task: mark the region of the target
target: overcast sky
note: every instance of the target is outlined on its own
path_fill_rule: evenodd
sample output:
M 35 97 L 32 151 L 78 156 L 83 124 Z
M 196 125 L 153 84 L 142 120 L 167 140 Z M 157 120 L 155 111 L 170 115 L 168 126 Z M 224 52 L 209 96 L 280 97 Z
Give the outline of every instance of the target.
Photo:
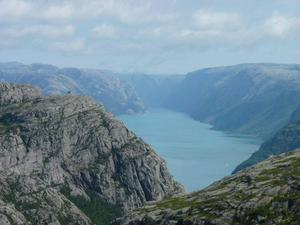
M 184 73 L 204 67 L 235 64 L 246 62 L 267 62 L 300 63 L 300 0 L 118 0 L 69 0 L 63 1 L 47 0 L 0 0 L 0 61 L 19 61 L 25 63 L 39 62 L 53 64 L 60 66 L 69 66 L 104 69 L 127 72 L 166 73 Z

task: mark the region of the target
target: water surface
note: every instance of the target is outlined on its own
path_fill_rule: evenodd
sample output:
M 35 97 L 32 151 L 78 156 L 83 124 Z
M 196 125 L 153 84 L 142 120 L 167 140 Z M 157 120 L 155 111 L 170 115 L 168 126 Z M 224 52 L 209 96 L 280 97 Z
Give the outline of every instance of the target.
M 210 125 L 198 122 L 194 120 L 190 117 L 181 113 L 163 109 L 152 109 L 142 115 L 122 115 L 118 117 L 134 132 L 154 148 L 159 155 L 165 159 L 170 170 L 177 180 L 184 184 L 188 191 L 193 191 L 203 188 L 225 176 L 230 174 L 238 164 L 249 157 L 252 153 L 258 149 L 260 141 L 249 137 L 237 136 L 230 135 L 220 131 L 212 130 Z

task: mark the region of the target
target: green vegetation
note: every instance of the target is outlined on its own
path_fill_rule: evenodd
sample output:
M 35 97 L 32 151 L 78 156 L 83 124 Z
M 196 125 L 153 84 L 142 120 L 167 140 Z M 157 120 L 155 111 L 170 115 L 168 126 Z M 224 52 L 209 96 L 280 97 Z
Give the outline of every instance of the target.
M 72 202 L 84 213 L 88 216 L 94 225 L 105 225 L 109 224 L 112 220 L 122 215 L 121 209 L 117 206 L 108 203 L 102 199 L 96 194 L 92 191 L 88 191 L 87 193 L 90 199 L 89 201 L 85 198 L 81 196 L 73 196 L 70 194 L 71 190 L 68 185 L 64 185 L 61 189 L 61 193 L 63 194 Z
M 50 158 L 48 157 L 44 157 L 43 159 L 43 163 L 44 165 L 49 163 L 50 162 Z
M 177 210 L 182 210 L 186 209 L 188 211 L 185 213 L 180 214 L 182 215 L 177 215 L 176 219 L 190 219 L 194 217 L 199 217 L 204 218 L 209 220 L 213 220 L 217 218 L 218 216 L 206 209 L 217 203 L 216 202 L 220 199 L 211 198 L 213 199 L 200 200 L 194 199 L 190 199 L 183 197 L 177 197 L 175 198 L 167 199 L 163 201 L 156 204 L 154 208 L 145 208 L 138 210 L 142 213 L 146 213 L 150 211 L 159 209 L 160 210 L 168 209 Z M 221 197 L 222 196 L 217 196 L 217 198 Z
M 12 124 L 4 123 L 0 122 L 0 134 L 2 135 L 7 134 L 11 131 L 13 130 L 17 130 L 20 126 L 17 124 Z
M 287 193 L 287 194 L 275 196 L 270 203 L 256 207 L 245 216 L 246 218 L 248 215 L 248 223 L 260 217 L 260 224 L 269 224 L 266 222 L 277 221 L 281 221 L 276 223 L 276 224 L 281 225 L 296 225 L 298 224 L 298 220 L 300 213 L 299 209 L 293 210 L 289 209 L 289 205 L 293 205 L 294 204 L 298 201 L 300 200 L 300 194 L 298 193 Z M 273 206 L 277 205 L 279 203 L 287 203 L 287 207 L 285 208 L 280 209 L 280 213 L 277 209 L 272 210 Z
M 137 210 L 136 213 L 141 216 L 145 216 L 152 212 L 160 212 L 157 217 L 164 217 L 161 215 L 171 216 L 171 219 L 177 221 L 201 220 L 211 222 L 217 219 L 221 219 L 225 224 L 245 225 L 257 223 L 262 224 L 297 225 L 298 218 L 300 218 L 300 210 L 298 206 L 300 199 L 300 195 L 297 188 L 293 188 L 290 183 L 296 184 L 300 179 L 300 160 L 299 155 L 294 155 L 292 153 L 272 158 L 264 165 L 259 166 L 249 173 L 241 174 L 223 180 L 207 190 L 192 193 L 186 196 L 172 198 L 166 199 L 153 205 Z M 236 216 L 237 210 L 242 210 L 244 214 Z M 223 216 L 225 212 L 231 218 L 228 222 L 224 222 L 229 218 Z M 274 194 L 266 192 L 264 191 L 274 189 Z M 288 186 L 292 188 L 286 193 L 284 192 Z M 237 208 L 244 205 L 244 209 Z M 258 199 L 264 199 L 264 201 L 258 201 Z M 170 213 L 171 209 L 175 213 Z M 280 188 L 282 192 L 277 189 Z M 248 207 L 246 203 L 249 203 Z
M 30 211 L 33 209 L 39 209 L 41 204 L 42 199 L 40 199 L 34 198 L 33 201 L 29 202 L 30 201 L 23 201 L 19 198 L 21 197 L 15 194 L 18 193 L 21 188 L 20 181 L 20 177 L 17 177 L 16 180 L 11 181 L 9 184 L 8 192 L 6 193 L 2 193 L 2 197 L 5 202 L 13 204 L 17 210 L 19 210 L 24 215 L 26 219 L 34 224 L 34 221 L 32 221 L 32 216 L 30 215 Z

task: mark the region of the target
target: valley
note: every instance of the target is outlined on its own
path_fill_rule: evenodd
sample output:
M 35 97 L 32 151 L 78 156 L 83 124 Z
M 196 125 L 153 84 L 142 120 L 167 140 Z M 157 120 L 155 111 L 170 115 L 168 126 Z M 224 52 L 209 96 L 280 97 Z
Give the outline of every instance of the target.
M 89 225 L 128 224 L 132 225 L 169 224 L 170 220 L 177 224 L 232 224 L 256 224 L 269 219 L 272 225 L 280 221 L 293 221 L 298 209 L 298 194 L 297 190 L 299 153 L 286 153 L 299 148 L 299 105 L 300 87 L 298 65 L 265 64 L 245 64 L 228 67 L 208 68 L 184 75 L 117 74 L 109 71 L 58 67 L 42 64 L 1 63 L 0 68 L 0 152 L 0 177 L 2 184 L 0 191 L 0 221 L 6 224 L 30 224 Z M 270 211 L 275 203 L 281 213 L 292 202 L 293 213 L 278 218 Z M 296 178 L 281 168 L 281 163 L 290 154 L 296 159 L 283 164 L 284 169 L 290 167 L 296 172 Z M 224 208 L 221 196 L 230 199 L 234 197 L 236 205 Z M 280 173 L 265 174 L 265 170 L 270 167 Z M 239 208 L 248 200 L 252 202 L 250 208 Z M 206 205 L 208 196 L 217 196 L 211 204 Z M 258 201 L 255 194 L 262 196 L 267 205 Z M 287 154 L 279 157 L 279 163 L 271 158 L 283 153 Z M 287 190 L 291 190 L 295 195 L 287 195 Z M 288 196 L 283 199 L 276 199 L 280 195 Z M 264 193 L 269 190 L 271 194 L 265 197 Z M 149 208 L 144 215 L 143 207 Z M 202 208 L 202 201 L 208 208 Z M 193 201 L 192 206 L 186 202 Z M 22 83 L 37 85 L 36 87 Z
M 29 0 L 0 0 L 0 225 L 300 225 L 300 0 L 225 0 L 221 1 L 193 0 L 65 0 L 61 1 Z
M 213 130 L 211 125 L 201 123 L 184 114 L 161 108 L 152 108 L 143 114 L 131 115 L 122 115 L 118 118 L 125 123 L 125 125 L 153 147 L 167 162 L 168 167 L 177 180 L 184 184 L 188 191 L 193 191 L 201 189 L 231 173 L 239 163 L 245 160 L 254 152 L 258 150 L 261 140 L 244 136 L 234 136 L 231 134 Z

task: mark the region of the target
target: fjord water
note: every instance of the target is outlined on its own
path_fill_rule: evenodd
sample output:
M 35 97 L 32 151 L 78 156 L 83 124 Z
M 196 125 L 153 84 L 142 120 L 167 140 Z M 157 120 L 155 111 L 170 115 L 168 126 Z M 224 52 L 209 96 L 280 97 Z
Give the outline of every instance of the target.
M 177 180 L 181 182 L 185 186 L 188 191 L 194 191 L 205 187 L 213 182 L 231 174 L 231 173 L 238 164 L 245 160 L 255 151 L 259 148 L 260 140 L 241 136 L 233 136 L 220 131 L 212 130 L 210 125 L 199 122 L 184 114 L 164 109 L 152 109 L 141 115 L 122 115 L 118 117 L 133 131 L 156 150 L 159 155 L 165 159 L 170 170 Z

